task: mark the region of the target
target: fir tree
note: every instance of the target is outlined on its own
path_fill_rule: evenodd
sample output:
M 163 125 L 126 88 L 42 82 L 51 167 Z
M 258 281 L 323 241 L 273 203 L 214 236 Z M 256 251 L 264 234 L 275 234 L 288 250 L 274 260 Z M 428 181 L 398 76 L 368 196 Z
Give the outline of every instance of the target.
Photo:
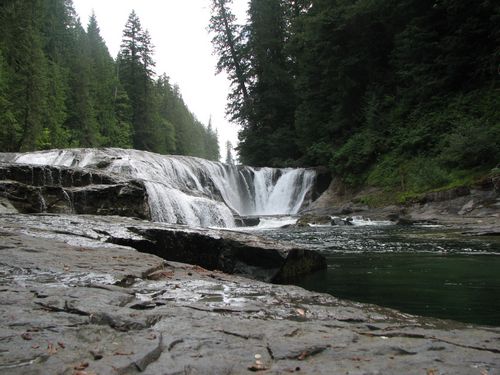
M 227 111 L 233 120 L 243 125 L 248 124 L 251 117 L 250 112 L 250 97 L 248 88 L 249 82 L 249 63 L 248 56 L 245 49 L 244 34 L 242 28 L 236 24 L 236 19 L 230 8 L 233 0 L 212 0 L 211 10 L 212 14 L 210 21 L 209 30 L 213 35 L 212 44 L 215 52 L 219 57 L 217 65 L 217 74 L 225 70 L 231 82 L 231 91 L 228 97 L 228 102 Z
M 6 152 L 11 151 L 16 151 L 17 149 L 15 140 L 19 138 L 20 129 L 16 119 L 12 110 L 12 104 L 9 100 L 7 93 L 7 88 L 9 87 L 7 66 L 6 65 L 3 58 L 2 52 L 0 49 L 0 151 Z
M 159 147 L 153 122 L 154 116 L 152 105 L 152 83 L 154 62 L 152 58 L 153 48 L 148 31 L 143 30 L 139 19 L 135 12 L 132 11 L 125 26 L 121 47 L 118 59 L 119 78 L 129 97 L 132 109 L 133 141 L 134 148 L 145 150 L 156 151 Z
M 229 165 L 234 165 L 233 152 L 233 147 L 231 142 L 227 140 L 226 145 L 226 154 L 225 163 Z
M 99 28 L 95 14 L 91 14 L 87 29 L 87 34 L 90 58 L 90 70 L 91 75 L 90 94 L 93 100 L 93 107 L 101 138 L 101 144 L 107 146 L 113 145 L 116 140 L 129 137 L 129 130 L 125 129 L 120 129 L 115 112 L 115 92 L 119 84 L 115 72 L 115 64 L 109 53 L 106 45 L 100 34 Z M 130 146 L 129 142 L 120 142 L 121 146 Z M 117 134 L 121 131 L 126 131 L 123 135 Z

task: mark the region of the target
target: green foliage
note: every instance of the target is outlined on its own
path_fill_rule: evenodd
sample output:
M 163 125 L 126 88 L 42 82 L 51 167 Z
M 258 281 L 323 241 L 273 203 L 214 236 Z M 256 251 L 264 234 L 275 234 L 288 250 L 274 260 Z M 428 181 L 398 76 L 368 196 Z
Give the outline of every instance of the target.
M 12 0 L 0 3 L 0 151 L 25 151 L 50 148 L 107 146 L 127 148 L 134 147 L 162 153 L 179 152 L 218 160 L 220 158 L 216 132 L 210 123 L 208 129 L 196 119 L 185 105 L 178 89 L 172 88 L 165 77 L 154 80 L 153 48 L 150 35 L 143 30 L 137 17 L 133 11 L 125 28 L 121 52 L 117 61 L 113 60 L 101 36 L 96 17 L 91 15 L 86 31 L 81 26 L 70 0 Z M 184 136 L 180 142 L 177 133 Z
M 212 40 L 215 52 L 219 55 L 218 71 L 226 70 L 232 83 L 232 89 L 227 110 L 232 119 L 243 125 L 239 135 L 240 143 L 237 149 L 242 163 L 260 166 L 269 165 L 284 165 L 300 156 L 296 143 L 294 117 L 296 102 L 292 73 L 294 66 L 285 49 L 285 42 L 289 36 L 287 26 L 296 13 L 289 13 L 289 5 L 281 1 L 255 0 L 250 3 L 249 14 L 249 23 L 245 28 L 235 24 L 235 18 L 230 10 L 231 0 L 213 0 L 210 30 L 214 36 Z M 296 3 L 293 8 L 300 12 L 301 4 Z
M 395 195 L 393 191 L 377 190 L 375 192 L 360 196 L 354 199 L 353 198 L 353 202 L 359 204 L 366 205 L 372 208 L 377 207 L 381 207 L 390 205 L 396 203 L 396 201 L 399 197 Z
M 472 92 L 465 96 L 459 96 L 450 104 L 448 112 L 453 112 L 456 117 L 453 128 L 445 136 L 441 144 L 441 150 L 440 158 L 446 165 L 467 168 L 480 167 L 486 169 L 497 165 L 500 159 L 500 110 L 500 97 L 497 93 L 497 89 L 487 89 Z
M 345 182 L 350 185 L 355 185 L 361 183 L 364 176 L 359 174 L 359 171 L 365 170 L 373 161 L 376 156 L 376 137 L 368 130 L 367 130 L 351 136 L 348 141 L 335 151 L 330 161 L 330 168 L 338 174 L 344 176 Z
M 247 83 L 251 100 L 246 103 L 245 113 L 250 114 L 241 124 L 239 152 L 242 160 L 261 165 L 268 164 L 326 165 L 349 185 L 371 184 L 390 191 L 401 190 L 413 195 L 429 190 L 457 184 L 480 171 L 485 174 L 500 161 L 500 105 L 498 63 L 500 8 L 489 1 L 457 0 L 334 0 L 295 1 L 287 0 L 251 0 L 249 10 L 249 19 L 238 40 L 242 41 L 243 60 L 248 62 Z M 229 106 L 237 111 L 242 102 L 233 100 Z
M 153 100 L 153 87 L 154 63 L 152 59 L 153 49 L 148 31 L 143 29 L 139 19 L 136 13 L 132 10 L 123 31 L 123 37 L 121 47 L 118 58 L 118 70 L 120 82 L 126 91 L 129 98 L 132 111 L 131 121 L 133 128 L 133 147 L 138 149 L 158 152 L 160 143 L 157 137 L 157 129 L 155 128 L 158 124 L 154 124 L 155 114 Z
M 0 150 L 13 151 L 19 137 L 20 131 L 21 130 L 19 126 L 12 110 L 12 104 L 9 100 L 7 91 L 8 85 L 8 80 L 7 67 L 3 58 L 2 52 L 0 49 Z
M 417 157 L 405 160 L 396 155 L 388 155 L 372 169 L 367 178 L 368 184 L 375 186 L 385 187 L 391 189 L 398 189 L 404 191 L 421 192 L 449 184 L 452 179 L 449 172 L 444 168 L 434 158 Z
M 64 71 L 61 66 L 54 62 L 49 60 L 47 72 L 48 76 L 48 85 L 47 100 L 43 125 L 43 132 L 42 137 L 39 141 L 37 148 L 43 149 L 58 148 L 62 148 L 68 145 L 70 136 L 65 124 L 68 114 L 66 106 L 67 92 L 68 88 L 66 84 Z
M 250 101 L 248 89 L 249 82 L 250 68 L 249 58 L 245 44 L 246 32 L 241 26 L 236 24 L 236 18 L 230 8 L 233 0 L 211 0 L 211 11 L 212 15 L 210 20 L 209 29 L 213 35 L 212 42 L 214 50 L 219 57 L 217 64 L 217 73 L 225 71 L 231 83 L 231 90 L 228 97 L 227 113 L 231 119 L 242 124 L 248 124 L 251 118 L 249 111 Z

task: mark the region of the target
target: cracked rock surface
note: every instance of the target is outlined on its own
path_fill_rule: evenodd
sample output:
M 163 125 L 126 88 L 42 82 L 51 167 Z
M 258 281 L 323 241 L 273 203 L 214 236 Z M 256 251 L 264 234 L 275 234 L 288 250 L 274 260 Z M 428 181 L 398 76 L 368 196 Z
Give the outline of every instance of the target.
M 132 226 L 132 220 L 113 218 L 100 236 L 70 215 L 67 219 L 74 222 L 72 231 L 60 224 L 65 220 L 57 216 L 27 217 L 20 215 L 0 215 L 0 373 L 5 374 L 242 374 L 255 372 L 265 374 L 490 374 L 500 374 L 500 328 L 475 326 L 428 318 L 422 318 L 375 306 L 340 300 L 328 295 L 309 292 L 294 286 L 274 285 L 192 265 L 164 260 L 153 254 L 142 253 L 130 247 L 105 241 L 111 231 Z
M 100 246 L 113 248 L 113 244 L 134 248 L 142 252 L 156 255 L 168 260 L 198 265 L 210 269 L 216 269 L 233 274 L 238 274 L 265 281 L 280 282 L 321 269 L 326 268 L 326 259 L 317 252 L 268 240 L 249 234 L 220 229 L 194 228 L 181 225 L 158 223 L 129 218 L 113 216 L 70 215 L 40 214 L 38 215 L 0 215 L 0 224 L 6 230 L 27 234 L 36 237 L 63 241 L 76 246 Z M 94 261 L 90 261 L 87 265 L 91 266 L 100 258 L 99 253 Z M 96 271 L 94 267 L 82 267 L 86 271 Z M 113 270 L 121 270 L 120 266 L 115 264 Z M 120 258 L 116 256 L 115 261 L 119 262 Z

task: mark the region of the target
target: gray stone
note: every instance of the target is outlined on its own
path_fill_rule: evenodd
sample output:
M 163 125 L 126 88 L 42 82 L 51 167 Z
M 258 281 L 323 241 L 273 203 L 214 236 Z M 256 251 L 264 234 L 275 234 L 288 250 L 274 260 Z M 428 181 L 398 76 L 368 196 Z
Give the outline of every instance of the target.
M 0 214 L 18 213 L 18 211 L 12 204 L 8 199 L 0 196 Z
M 57 166 L 46 166 L 0 163 L 0 197 L 5 203 L 1 204 L 9 209 L 13 208 L 20 213 L 65 213 L 111 215 L 116 215 L 148 219 L 151 217 L 147 199 L 147 193 L 142 181 L 128 179 L 112 174 L 89 169 L 70 168 Z M 0 207 L 0 211 L 6 211 Z
M 331 225 L 334 226 L 348 226 L 353 225 L 353 219 L 350 217 L 346 218 L 334 217 L 331 220 Z
M 260 217 L 252 216 L 243 216 L 235 215 L 234 219 L 235 221 L 236 226 L 241 227 L 251 227 L 259 225 L 260 221 Z
M 134 248 L 142 252 L 156 255 L 168 260 L 195 264 L 208 269 L 217 269 L 228 273 L 239 274 L 265 281 L 282 282 L 326 267 L 326 259 L 319 253 L 302 248 L 282 244 L 249 234 L 226 230 L 195 228 L 162 223 L 154 223 L 116 216 L 58 215 L 33 215 L 5 216 L 0 219 L 3 228 L 13 231 L 21 231 L 38 236 L 63 240 L 72 244 L 85 246 L 96 242 L 120 245 Z
M 135 236 L 138 242 L 143 234 L 126 229 L 136 226 L 142 230 L 162 227 L 127 218 L 53 215 L 0 215 L 1 260 L 0 267 L 0 373 L 5 374 L 187 374 L 242 374 L 261 369 L 268 374 L 300 373 L 311 374 L 398 374 L 405 373 L 430 374 L 500 374 L 499 328 L 474 326 L 428 318 L 421 318 L 374 306 L 340 300 L 328 295 L 309 292 L 295 286 L 275 285 L 182 263 L 168 262 L 152 254 L 140 253 L 130 247 L 107 243 L 109 236 Z
M 329 225 L 331 221 L 331 217 L 328 215 L 319 215 L 303 214 L 298 220 L 296 224 L 296 226 L 302 227 L 306 227 L 310 225 Z

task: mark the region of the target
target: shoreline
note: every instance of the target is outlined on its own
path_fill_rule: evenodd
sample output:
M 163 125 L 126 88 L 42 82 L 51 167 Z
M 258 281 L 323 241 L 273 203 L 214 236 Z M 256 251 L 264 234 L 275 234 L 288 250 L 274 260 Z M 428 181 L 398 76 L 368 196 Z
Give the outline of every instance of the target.
M 0 347 L 0 368 L 4 374 L 48 373 L 82 374 L 173 374 L 190 372 L 208 374 L 240 374 L 258 372 L 269 374 L 298 373 L 313 374 L 415 373 L 498 374 L 500 370 L 499 352 L 495 344 L 500 336 L 500 327 L 486 327 L 412 315 L 381 307 L 342 300 L 329 295 L 311 292 L 296 286 L 270 284 L 196 266 L 168 261 L 151 254 L 141 253 L 129 247 L 104 242 L 93 236 L 91 227 L 84 227 L 79 231 L 69 231 L 55 219 L 43 226 L 22 221 L 18 230 L 11 221 L 24 215 L 7 215 L 11 224 L 1 228 L 3 260 L 1 266 L 3 277 L 1 298 L 2 324 Z M 133 220 L 113 217 L 125 227 L 131 227 Z
M 325 215 L 346 217 L 353 216 L 361 216 L 373 220 L 389 220 L 404 225 L 410 225 L 423 222 L 432 223 L 467 231 L 495 235 L 500 235 L 500 188 L 497 180 L 492 180 L 484 186 L 477 186 L 473 188 L 462 187 L 436 192 L 423 193 L 420 197 L 404 204 L 368 204 L 367 200 L 376 200 L 384 194 L 378 189 L 366 188 L 359 191 L 349 192 L 334 179 L 322 195 L 300 214 L 318 216 Z

